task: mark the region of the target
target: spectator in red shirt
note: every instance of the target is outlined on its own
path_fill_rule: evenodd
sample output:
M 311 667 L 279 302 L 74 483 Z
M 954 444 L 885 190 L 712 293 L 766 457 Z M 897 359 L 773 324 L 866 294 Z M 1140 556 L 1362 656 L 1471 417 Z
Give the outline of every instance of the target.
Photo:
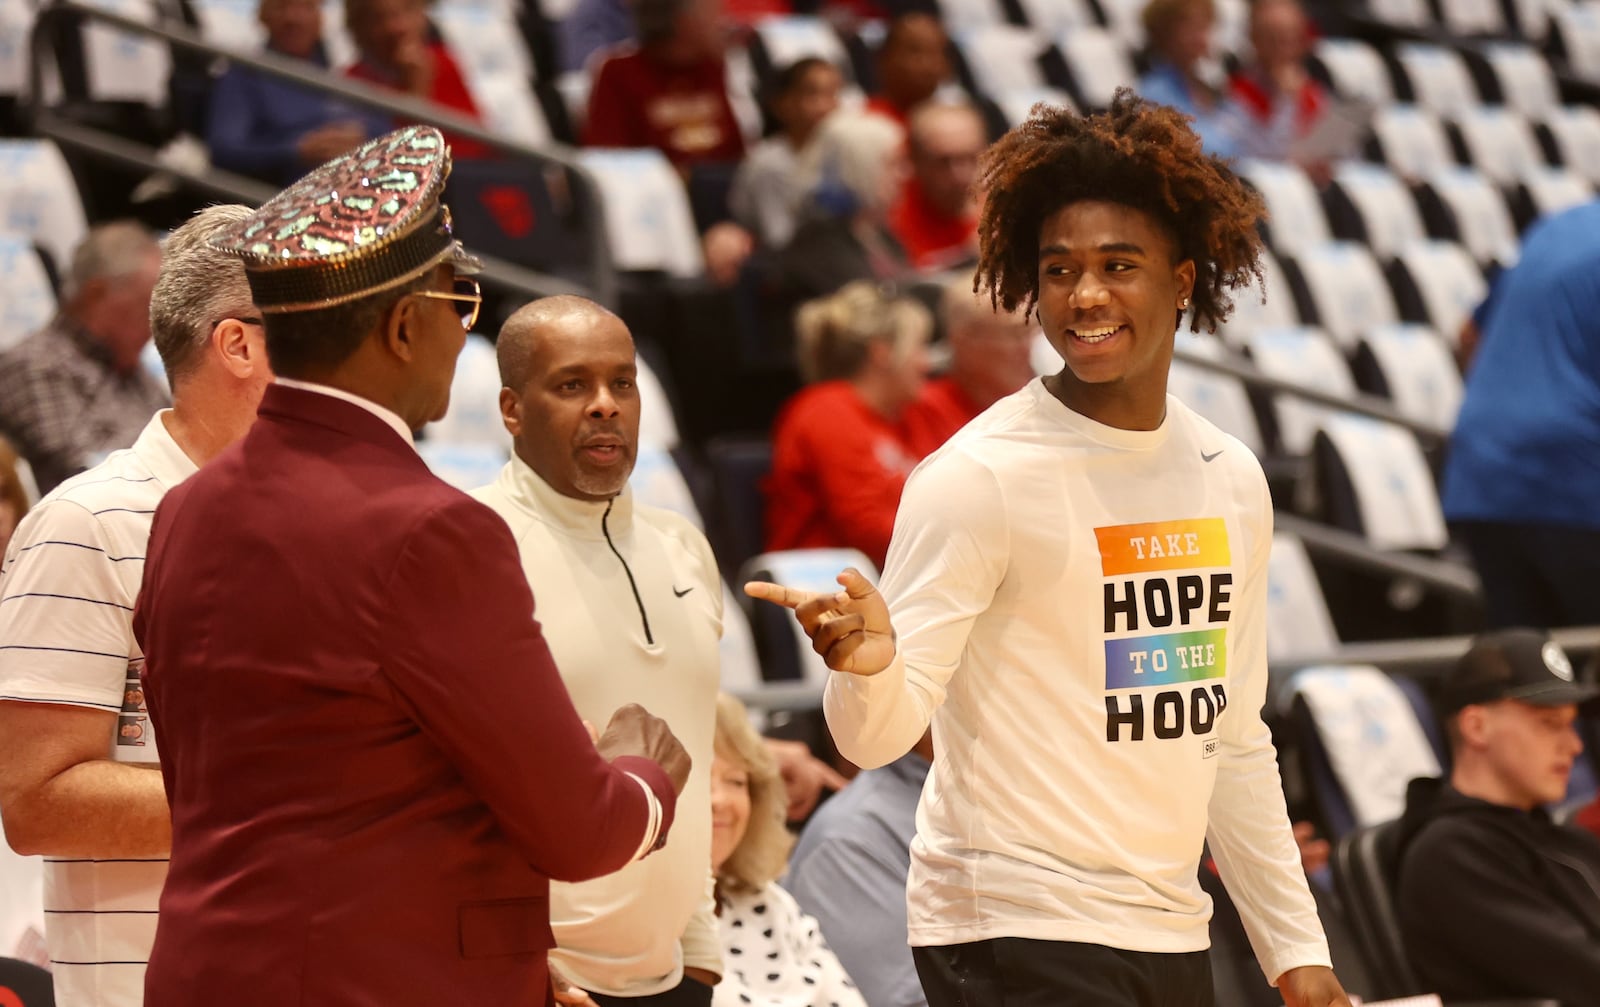
M 882 568 L 901 492 L 912 469 L 937 444 L 905 421 L 907 409 L 920 393 L 928 368 L 926 344 L 932 329 L 931 315 L 919 302 L 887 293 L 875 283 L 853 282 L 829 297 L 802 305 L 797 318 L 801 370 L 811 384 L 786 403 L 775 425 L 772 470 L 764 486 L 767 499 L 767 549 L 846 547 L 859 549 Z
M 970 278 L 954 278 L 946 285 L 940 305 L 947 336 L 949 362 L 945 374 L 927 382 L 908 412 L 908 424 L 941 443 L 996 401 L 1023 388 L 1035 375 L 1029 355 L 1036 329 L 1019 310 L 1010 314 L 992 304 L 988 296 L 973 293 Z
M 944 271 L 977 259 L 978 200 L 974 184 L 978 174 L 978 158 L 988 143 L 981 116 L 970 105 L 925 103 L 913 113 L 907 138 L 912 172 L 889 216 L 889 225 L 906 251 L 913 267 L 920 272 Z
M 427 20 L 424 0 L 347 0 L 345 5 L 346 25 L 360 52 L 360 59 L 346 71 L 349 77 L 426 100 L 474 121 L 482 119 L 459 67 L 443 42 L 436 37 Z M 490 157 L 493 153 L 486 145 L 444 133 L 455 160 Z
M 621 47 L 602 62 L 591 91 L 583 142 L 588 147 L 652 147 L 658 149 L 682 172 L 699 163 L 736 163 L 744 155 L 744 142 L 728 96 L 721 0 L 639 0 L 633 5 L 638 43 Z
M 916 107 L 929 99 L 950 75 L 949 40 L 938 18 L 926 13 L 906 13 L 895 17 L 889 25 L 877 55 L 878 90 L 865 104 L 868 110 L 891 118 L 904 129 L 908 128 L 910 115 Z
M 1249 27 L 1253 59 L 1239 68 L 1230 79 L 1231 98 L 1248 115 L 1254 127 L 1243 145 L 1247 154 L 1279 160 L 1289 159 L 1294 141 L 1310 132 L 1328 109 L 1328 95 L 1323 86 L 1309 75 L 1306 62 L 1313 39 L 1312 25 L 1298 0 L 1257 0 L 1251 5 Z

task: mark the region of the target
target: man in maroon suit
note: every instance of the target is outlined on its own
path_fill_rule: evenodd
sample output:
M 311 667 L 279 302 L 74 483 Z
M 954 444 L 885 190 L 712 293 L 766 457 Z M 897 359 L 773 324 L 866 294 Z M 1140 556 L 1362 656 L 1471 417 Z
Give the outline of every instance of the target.
M 549 655 L 510 533 L 496 514 L 433 477 L 412 447 L 412 431 L 444 414 L 456 356 L 479 309 L 474 260 L 453 240 L 440 195 L 450 156 L 437 130 L 410 126 L 330 162 L 211 240 L 243 257 L 279 382 L 267 390 L 251 433 L 166 497 L 156 515 L 134 627 L 148 657 L 143 677 L 173 816 L 172 858 L 146 983 L 146 1002 L 168 1007 L 442 1004 L 529 1007 L 549 1003 L 547 879 L 578 881 L 610 872 L 663 844 L 690 761 L 665 724 L 637 707 L 622 708 L 595 742 L 577 717 Z

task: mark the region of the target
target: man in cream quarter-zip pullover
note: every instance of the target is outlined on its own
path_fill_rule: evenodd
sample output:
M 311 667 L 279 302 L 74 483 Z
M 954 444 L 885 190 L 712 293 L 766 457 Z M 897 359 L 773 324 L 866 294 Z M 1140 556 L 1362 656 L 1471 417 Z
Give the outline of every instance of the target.
M 719 674 L 722 592 L 711 548 L 699 530 L 677 514 L 636 504 L 627 483 L 636 454 L 640 413 L 633 342 L 622 320 L 589 300 L 564 296 L 537 300 L 508 318 L 496 344 L 503 385 L 499 404 L 516 453 L 496 481 L 472 494 L 503 517 L 513 532 L 553 657 L 579 713 L 591 723 L 605 723 L 617 706 L 640 702 L 668 722 L 695 762 L 666 848 L 607 877 L 582 883 L 551 885 L 551 921 L 558 947 L 550 954 L 553 968 L 605 1005 L 705 1005 L 722 970 L 710 871 L 709 775 Z

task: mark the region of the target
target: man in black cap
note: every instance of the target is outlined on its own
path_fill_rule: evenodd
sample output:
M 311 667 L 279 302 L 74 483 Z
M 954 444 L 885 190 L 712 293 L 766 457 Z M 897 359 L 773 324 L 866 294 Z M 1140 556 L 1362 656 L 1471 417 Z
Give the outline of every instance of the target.
M 1563 649 L 1543 632 L 1516 628 L 1480 635 L 1440 688 L 1439 707 L 1450 741 L 1453 764 L 1449 779 L 1413 780 L 1401 826 L 1398 909 L 1408 951 L 1421 983 L 1446 999 L 1551 998 L 1571 1007 L 1589 1007 L 1600 1002 L 1600 839 L 1580 830 L 1554 824 L 1544 808 L 1564 799 L 1570 770 L 1583 749 L 1575 726 L 1580 706 L 1600 695 L 1600 686 L 1577 679 Z
M 210 241 L 243 259 L 277 383 L 267 389 L 250 433 L 165 497 L 155 516 L 133 627 L 147 657 L 142 677 L 172 814 L 172 854 L 145 986 L 146 1002 L 167 1007 L 446 1004 L 542 1007 L 550 1000 L 548 880 L 593 879 L 664 844 L 691 761 L 663 722 L 636 706 L 621 707 L 595 741 L 575 713 L 543 638 L 510 532 L 497 514 L 434 477 L 413 448 L 411 432 L 445 413 L 457 355 L 478 311 L 474 261 L 454 240 L 439 196 L 451 163 L 442 135 L 430 127 L 407 127 L 327 163 Z

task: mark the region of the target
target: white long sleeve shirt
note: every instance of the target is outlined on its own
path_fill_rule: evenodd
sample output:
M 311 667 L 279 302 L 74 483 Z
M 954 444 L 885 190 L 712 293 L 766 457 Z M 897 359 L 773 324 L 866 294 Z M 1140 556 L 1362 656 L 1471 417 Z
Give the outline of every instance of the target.
M 1069 410 L 1036 381 L 980 415 L 919 467 L 904 490 L 882 584 L 900 640 L 894 664 L 874 677 L 832 674 L 824 696 L 827 719 L 842 753 L 862 766 L 880 766 L 910 749 L 932 720 L 936 755 L 919 808 L 908 888 L 909 937 L 913 945 L 946 945 L 1005 936 L 1092 943 L 1134 951 L 1189 952 L 1207 948 L 1211 903 L 1197 882 L 1198 863 L 1207 837 L 1269 981 L 1293 967 L 1331 961 L 1288 823 L 1274 749 L 1260 715 L 1267 684 L 1265 609 L 1273 510 L 1263 474 L 1250 451 L 1171 397 L 1162 427 L 1149 433 L 1110 428 Z
M 666 847 L 605 877 L 577 884 L 551 883 L 551 922 L 558 946 L 550 958 L 568 979 L 586 990 L 619 997 L 649 996 L 677 986 L 685 966 L 723 972 L 710 864 L 709 769 L 713 755 L 722 611 L 721 581 L 708 542 L 690 522 L 670 512 L 636 504 L 629 488 L 609 502 L 588 502 L 561 495 L 515 456 L 494 483 L 471 494 L 504 517 L 513 532 L 551 653 L 580 715 L 602 730 L 618 707 L 635 702 L 666 721 L 694 763 Z

